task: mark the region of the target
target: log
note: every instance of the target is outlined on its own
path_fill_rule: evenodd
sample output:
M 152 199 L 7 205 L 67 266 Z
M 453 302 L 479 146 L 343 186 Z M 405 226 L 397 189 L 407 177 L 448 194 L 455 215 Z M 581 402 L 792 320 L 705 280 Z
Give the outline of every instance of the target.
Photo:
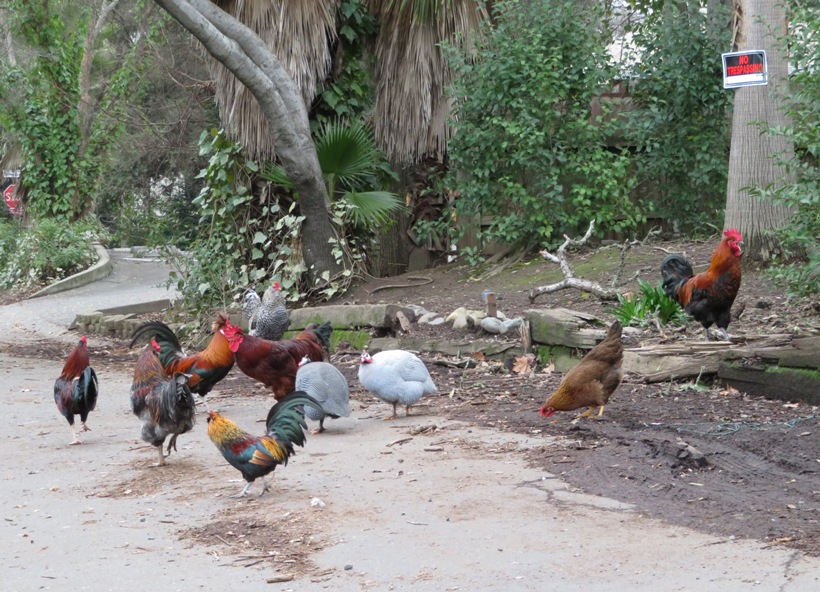
M 793 363 L 803 368 L 817 368 L 820 357 L 820 336 L 795 339 L 789 334 L 776 334 L 767 336 L 748 337 L 745 344 L 722 342 L 689 341 L 666 345 L 656 345 L 624 350 L 624 371 L 639 375 L 646 382 L 658 382 L 717 374 L 721 363 L 743 359 L 758 359 L 770 365 L 788 366 Z
M 606 325 L 595 316 L 562 308 L 554 309 L 531 309 L 524 312 L 524 319 L 530 324 L 530 337 L 533 342 L 555 346 L 563 346 L 584 349 L 591 349 L 606 336 L 606 329 L 596 328 Z
M 730 362 L 720 364 L 718 371 L 718 377 L 737 390 L 750 394 L 762 396 L 768 399 L 790 401 L 803 401 L 812 405 L 820 405 L 820 372 L 803 368 L 794 368 L 764 365 L 754 366 L 745 365 L 741 362 Z

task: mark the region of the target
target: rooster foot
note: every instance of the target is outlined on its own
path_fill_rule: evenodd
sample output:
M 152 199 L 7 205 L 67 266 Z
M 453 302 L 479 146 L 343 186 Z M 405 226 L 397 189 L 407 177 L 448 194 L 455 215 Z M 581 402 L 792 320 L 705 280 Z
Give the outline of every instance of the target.
M 178 451 L 177 450 L 176 444 L 177 434 L 173 434 L 171 438 L 169 440 L 167 447 L 167 452 L 169 456 L 171 452 L 172 447 L 174 451 Z M 160 449 L 161 451 L 161 447 L 160 445 Z
M 382 419 L 385 421 L 391 421 L 397 419 L 396 415 L 391 415 L 393 416 L 389 416 Z
M 70 446 L 83 444 L 82 443 L 79 439 L 75 438 L 74 440 L 69 443 Z
M 315 435 L 323 433 L 326 430 L 323 428 L 314 428 L 311 430 L 311 434 Z
M 87 424 L 86 423 L 82 423 L 81 432 L 87 432 L 92 430 L 87 426 Z

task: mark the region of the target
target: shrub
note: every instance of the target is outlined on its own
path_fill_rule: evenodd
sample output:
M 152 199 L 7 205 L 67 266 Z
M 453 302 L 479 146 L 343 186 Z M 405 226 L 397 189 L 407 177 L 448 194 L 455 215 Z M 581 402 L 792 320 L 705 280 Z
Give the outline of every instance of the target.
M 633 186 L 629 154 L 606 146 L 615 128 L 604 103 L 602 117 L 592 118 L 592 104 L 603 91 L 608 91 L 616 74 L 607 52 L 608 36 L 599 29 L 603 15 L 598 4 L 553 1 L 527 2 L 512 0 L 497 3 L 494 22 L 477 42 L 473 52 L 462 55 L 451 50 L 451 63 L 456 73 L 454 134 L 449 144 L 451 174 L 447 182 L 458 197 L 454 204 L 458 213 L 493 215 L 493 221 L 482 238 L 510 244 L 529 245 L 547 243 L 560 232 L 575 233 L 595 218 L 601 229 L 624 230 L 645 219 L 644 210 L 628 199 Z
M 28 289 L 64 278 L 85 269 L 96 261 L 96 253 L 93 247 L 94 242 L 107 239 L 105 232 L 95 218 L 87 218 L 71 224 L 53 219 L 45 219 L 34 223 L 26 228 L 16 223 L 7 223 L 0 225 L 0 241 L 4 257 L 0 271 L 0 284 L 4 289 L 19 290 Z
M 677 325 L 684 325 L 688 320 L 687 315 L 674 300 L 667 296 L 660 285 L 654 285 L 642 280 L 638 281 L 640 291 L 638 294 L 618 295 L 618 304 L 613 306 L 611 312 L 624 326 L 634 325 L 645 326 L 651 323 L 662 325 L 672 324 Z

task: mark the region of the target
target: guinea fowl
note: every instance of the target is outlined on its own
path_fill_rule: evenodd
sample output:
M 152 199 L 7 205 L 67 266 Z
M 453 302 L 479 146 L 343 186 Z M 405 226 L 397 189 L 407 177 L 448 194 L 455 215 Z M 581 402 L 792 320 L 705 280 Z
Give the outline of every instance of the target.
M 366 350 L 362 354 L 358 374 L 362 386 L 383 401 L 393 405 L 393 415 L 384 419 L 391 420 L 397 417 L 396 407 L 400 404 L 406 407 L 406 415 L 410 416 L 410 407 L 419 401 L 423 395 L 437 394 L 437 388 L 423 362 L 416 355 L 404 350 L 385 350 L 371 356 Z
M 349 387 L 347 381 L 340 371 L 332 364 L 327 362 L 313 362 L 307 355 L 300 361 L 295 381 L 295 390 L 306 392 L 321 405 L 321 410 L 311 407 L 305 407 L 305 414 L 309 419 L 319 422 L 319 427 L 312 430 L 311 434 L 318 434 L 325 431 L 323 424 L 326 417 L 334 418 L 350 416 L 349 397 Z
M 248 290 L 245 294 L 242 306 L 244 314 L 248 323 L 248 335 L 259 337 L 273 341 L 281 340 L 290 323 L 289 315 L 279 282 L 274 281 L 264 293 L 261 300 L 254 290 Z

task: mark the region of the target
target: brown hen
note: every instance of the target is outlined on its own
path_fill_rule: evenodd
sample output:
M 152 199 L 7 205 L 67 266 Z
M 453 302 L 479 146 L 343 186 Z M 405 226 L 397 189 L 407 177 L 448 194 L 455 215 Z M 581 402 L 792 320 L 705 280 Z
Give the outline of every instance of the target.
M 589 417 L 597 406 L 601 406 L 597 415 L 600 417 L 611 395 L 622 381 L 623 346 L 621 341 L 622 325 L 616 320 L 610 327 L 606 337 L 585 355 L 578 365 L 567 373 L 558 388 L 546 401 L 540 409 L 541 416 L 550 417 L 557 411 L 569 411 L 589 407 L 580 417 Z

